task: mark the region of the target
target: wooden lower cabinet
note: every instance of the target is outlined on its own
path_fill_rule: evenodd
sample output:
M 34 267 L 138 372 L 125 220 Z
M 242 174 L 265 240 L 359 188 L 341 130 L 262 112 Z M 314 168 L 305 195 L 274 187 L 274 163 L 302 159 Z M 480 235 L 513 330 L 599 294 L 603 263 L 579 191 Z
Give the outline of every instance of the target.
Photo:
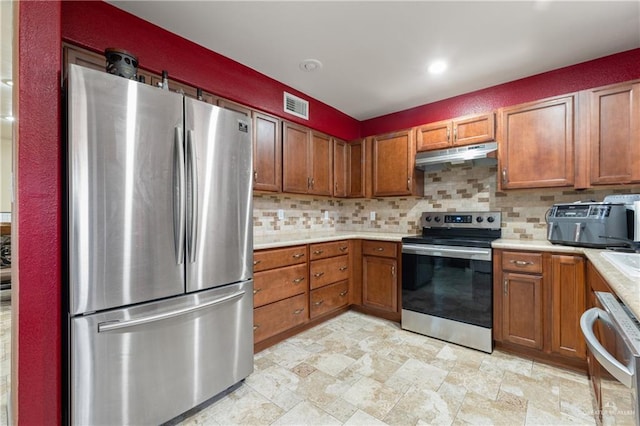
M 542 276 L 506 272 L 503 276 L 503 300 L 502 304 L 503 340 L 515 344 L 540 350 L 543 348 L 543 308 L 542 293 L 543 281 Z
M 362 244 L 362 306 L 380 312 L 391 313 L 390 319 L 399 320 L 400 311 L 399 265 L 397 254 L 399 252 L 397 243 L 364 240 Z
M 254 342 L 257 343 L 283 332 L 298 325 L 305 323 L 309 317 L 307 306 L 307 299 L 305 293 L 297 296 L 292 297 L 254 309 Z
M 534 358 L 575 369 L 586 370 L 586 346 L 579 326 L 580 317 L 586 308 L 585 258 L 579 255 L 527 251 L 505 250 L 494 250 L 494 340 L 499 347 Z
M 310 296 L 310 317 L 314 318 L 348 305 L 349 299 L 349 284 L 347 280 L 328 285 L 311 291 Z
M 258 307 L 299 294 L 305 293 L 307 286 L 307 264 L 301 264 L 255 273 L 254 278 L 254 307 Z

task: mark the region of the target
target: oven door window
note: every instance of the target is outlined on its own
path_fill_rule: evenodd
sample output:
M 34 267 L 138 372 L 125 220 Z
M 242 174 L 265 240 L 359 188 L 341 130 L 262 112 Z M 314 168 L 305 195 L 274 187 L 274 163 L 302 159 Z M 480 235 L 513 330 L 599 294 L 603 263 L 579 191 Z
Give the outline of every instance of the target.
M 492 265 L 490 261 L 441 257 L 403 253 L 402 300 L 403 309 L 483 327 L 492 328 Z

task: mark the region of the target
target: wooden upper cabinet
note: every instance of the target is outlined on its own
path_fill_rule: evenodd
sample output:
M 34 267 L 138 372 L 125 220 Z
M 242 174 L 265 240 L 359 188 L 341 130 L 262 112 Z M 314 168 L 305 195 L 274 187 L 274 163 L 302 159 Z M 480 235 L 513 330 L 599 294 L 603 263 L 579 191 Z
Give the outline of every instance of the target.
M 333 195 L 333 141 L 331 137 L 327 135 L 313 131 L 311 131 L 311 142 L 309 156 L 310 156 L 308 164 L 311 164 L 311 185 L 308 193 L 312 194 L 329 196 Z
M 415 169 L 415 151 L 414 133 L 411 129 L 399 132 L 376 136 L 372 137 L 372 184 L 373 196 L 423 195 L 423 174 Z
M 574 96 L 570 95 L 499 109 L 499 123 L 498 121 L 500 189 L 553 187 L 561 187 L 572 186 L 574 182 Z
M 74 64 L 100 71 L 106 72 L 106 59 L 104 55 L 82 49 L 72 45 L 63 44 L 63 59 L 65 66 L 63 70 L 64 74 L 63 78 L 66 78 L 69 63 L 70 64 Z
M 424 151 L 447 148 L 491 141 L 495 140 L 495 115 L 493 113 L 462 117 L 452 120 L 447 120 L 428 124 L 421 126 L 416 129 L 417 146 L 417 151 Z
M 310 188 L 310 176 L 308 172 L 308 154 L 310 143 L 310 134 L 308 128 L 284 121 L 282 126 L 283 138 L 282 136 L 283 166 L 283 192 L 307 194 Z
M 240 113 L 248 117 L 252 117 L 252 110 L 245 106 L 228 100 L 223 98 L 217 98 L 216 101 L 217 106 Z
M 254 190 L 278 192 L 282 190 L 282 150 L 280 130 L 280 120 L 272 116 L 256 112 L 253 112 L 252 123 L 253 121 L 253 158 L 254 170 L 253 174 L 254 182 Z
M 640 182 L 640 82 L 630 82 L 589 91 L 589 125 L 590 171 L 590 183 L 594 185 L 607 184 L 620 184 Z
M 349 180 L 348 178 L 349 166 L 348 162 L 349 158 L 349 146 L 345 141 L 334 139 L 333 148 L 333 174 L 334 178 L 333 197 L 347 197 L 348 193 L 348 188 L 347 188 Z
M 365 197 L 366 161 L 366 139 L 362 139 L 350 142 L 348 145 L 348 183 L 347 196 L 351 198 L 360 198 Z
M 283 122 L 283 136 L 282 140 L 283 162 L 283 192 L 323 195 L 331 196 L 333 192 L 333 139 L 327 135 L 313 131 L 303 126 L 288 122 Z

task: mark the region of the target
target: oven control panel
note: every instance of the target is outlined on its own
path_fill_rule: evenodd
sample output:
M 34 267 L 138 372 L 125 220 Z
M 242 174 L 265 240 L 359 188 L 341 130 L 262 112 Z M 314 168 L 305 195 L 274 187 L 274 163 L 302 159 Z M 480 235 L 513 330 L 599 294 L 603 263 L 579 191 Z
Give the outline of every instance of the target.
M 423 228 L 464 228 L 497 229 L 501 227 L 501 212 L 494 211 L 488 212 L 423 212 L 421 218 L 421 224 Z

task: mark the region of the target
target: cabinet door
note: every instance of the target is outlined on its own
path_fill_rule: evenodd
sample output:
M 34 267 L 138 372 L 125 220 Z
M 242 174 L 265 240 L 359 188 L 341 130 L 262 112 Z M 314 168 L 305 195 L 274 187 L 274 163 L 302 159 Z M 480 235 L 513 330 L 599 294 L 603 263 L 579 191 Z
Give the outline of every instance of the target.
M 502 320 L 503 332 L 503 340 L 516 344 L 540 350 L 543 346 L 542 285 L 543 281 L 542 276 L 513 273 L 503 273 L 503 295 L 502 304 L 503 316 Z
M 437 122 L 421 126 L 416 129 L 417 151 L 424 151 L 447 148 L 450 147 L 451 143 L 452 123 L 450 119 L 445 121 Z
M 495 139 L 495 116 L 493 112 L 489 114 L 485 114 L 466 117 L 454 120 L 453 125 L 453 139 L 452 144 L 455 146 L 460 146 L 473 144 L 491 141 Z
M 500 109 L 500 123 L 499 164 L 501 175 L 499 180 L 501 189 L 506 189 L 571 186 L 574 182 L 574 96 L 559 98 Z
M 640 182 L 640 83 L 619 85 L 591 92 L 590 101 L 590 130 L 589 134 L 591 155 L 591 184 L 616 184 L 636 182 Z
M 411 195 L 413 186 L 414 155 L 415 149 L 412 131 L 408 130 L 391 134 L 376 136 L 372 139 L 373 151 L 373 196 L 381 196 Z
M 357 140 L 348 144 L 348 151 L 349 155 L 348 160 L 348 197 L 353 198 L 365 197 L 365 158 L 366 148 L 365 139 Z
M 586 309 L 585 284 L 585 263 L 583 258 L 579 256 L 561 255 L 551 255 L 552 268 L 551 281 L 552 304 L 551 319 L 551 352 L 562 355 L 586 360 L 586 348 L 579 324 L 581 315 Z
M 394 312 L 398 312 L 398 300 L 397 296 L 398 292 L 397 273 L 397 260 L 390 258 L 383 258 L 375 256 L 363 256 L 362 282 L 363 288 L 363 305 L 385 311 Z
M 327 135 L 311 131 L 311 140 L 309 158 L 311 185 L 309 193 L 313 194 L 329 196 L 333 195 L 333 143 L 331 138 Z
M 308 156 L 310 140 L 310 133 L 307 128 L 288 122 L 283 122 L 283 165 L 283 183 L 283 192 L 307 194 L 310 188 L 310 180 L 308 162 Z
M 348 171 L 348 145 L 343 140 L 334 139 L 333 148 L 333 175 L 334 179 L 333 196 L 336 197 L 347 197 Z
M 254 111 L 253 116 L 253 138 L 254 190 L 279 192 L 282 188 L 282 165 L 281 161 L 282 151 L 280 132 L 280 120 L 274 117 Z

